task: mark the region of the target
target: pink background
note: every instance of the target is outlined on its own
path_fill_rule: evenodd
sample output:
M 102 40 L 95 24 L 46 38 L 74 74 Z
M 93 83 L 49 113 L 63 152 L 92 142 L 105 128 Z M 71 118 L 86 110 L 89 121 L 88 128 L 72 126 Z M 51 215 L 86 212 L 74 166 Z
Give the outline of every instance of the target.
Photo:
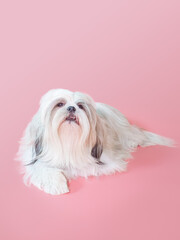
M 1 2 L 0 11 L 0 42 L 0 91 L 1 97 L 0 106 L 1 118 L 0 131 L 1 135 L 0 200 L 0 239 L 5 240 L 48 240 L 95 239 L 110 240 L 130 240 L 134 239 L 141 240 L 180 240 L 180 153 L 178 148 L 171 149 L 157 146 L 139 150 L 133 154 L 135 159 L 130 163 L 127 173 L 104 177 L 73 180 L 70 186 L 71 193 L 63 196 L 50 196 L 33 187 L 28 188 L 23 185 L 22 177 L 18 172 L 18 164 L 13 160 L 18 149 L 18 142 L 27 124 L 37 109 L 40 97 L 48 90 L 54 88 L 66 88 L 73 91 L 78 90 L 88 93 L 97 101 L 105 102 L 117 108 L 127 116 L 129 120 L 140 126 L 155 132 L 172 138 L 179 142 L 180 138 L 180 106 L 180 34 L 179 30 L 180 22 L 180 0 L 153 0 L 149 1 L 133 0 L 50 1 L 39 1 L 9 0 Z

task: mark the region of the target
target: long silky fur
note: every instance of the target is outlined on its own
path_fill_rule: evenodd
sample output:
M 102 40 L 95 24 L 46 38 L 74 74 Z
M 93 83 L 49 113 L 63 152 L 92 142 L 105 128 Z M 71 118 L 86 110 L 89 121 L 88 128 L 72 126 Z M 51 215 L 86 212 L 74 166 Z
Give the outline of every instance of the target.
M 40 189 L 51 194 L 60 194 L 68 192 L 67 180 L 79 176 L 87 177 L 91 175 L 99 176 L 103 174 L 107 175 L 119 171 L 125 171 L 127 166 L 127 160 L 132 157 L 131 152 L 135 151 L 138 146 L 144 147 L 154 145 L 174 146 L 172 140 L 147 131 L 136 126 L 130 124 L 126 118 L 116 109 L 103 103 L 95 103 L 91 97 L 85 94 L 78 92 L 73 92 L 61 89 L 56 89 L 50 91 L 43 96 L 40 102 L 40 106 L 38 111 L 28 125 L 22 138 L 20 144 L 18 158 L 21 162 L 24 176 L 24 182 L 27 184 L 33 184 Z M 67 107 L 73 105 L 76 109 L 75 114 L 78 120 L 79 124 L 65 120 L 68 115 Z M 66 102 L 60 109 L 57 104 L 62 101 Z M 82 105 L 83 109 L 78 108 L 79 103 Z

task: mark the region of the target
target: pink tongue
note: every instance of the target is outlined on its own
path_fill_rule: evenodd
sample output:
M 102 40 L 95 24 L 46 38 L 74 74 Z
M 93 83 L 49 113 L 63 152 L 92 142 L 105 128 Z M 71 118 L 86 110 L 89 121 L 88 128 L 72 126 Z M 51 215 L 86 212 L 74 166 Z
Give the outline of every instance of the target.
M 76 120 L 76 117 L 74 116 L 71 116 L 67 117 L 67 120 Z

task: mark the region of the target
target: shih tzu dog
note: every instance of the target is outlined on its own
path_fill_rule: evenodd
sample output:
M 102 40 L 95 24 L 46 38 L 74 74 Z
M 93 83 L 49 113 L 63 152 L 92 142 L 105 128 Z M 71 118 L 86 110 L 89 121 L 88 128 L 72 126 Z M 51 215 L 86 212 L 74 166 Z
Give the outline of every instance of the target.
M 25 184 L 32 184 L 47 193 L 55 195 L 69 192 L 68 184 L 67 180 L 80 176 L 86 177 L 94 175 L 95 176 L 112 174 L 117 171 L 121 172 L 126 170 L 127 163 L 127 159 L 131 158 L 131 153 L 139 146 L 144 147 L 154 145 L 159 145 L 172 146 L 173 142 L 169 139 L 147 131 L 136 126 L 130 124 L 126 118 L 116 109 L 103 103 L 95 103 L 91 97 L 83 93 L 60 89 L 55 89 L 48 92 L 43 96 L 40 102 L 40 106 L 38 111 L 28 125 L 20 144 L 19 154 L 18 159 L 21 160 L 23 166 L 24 180 Z

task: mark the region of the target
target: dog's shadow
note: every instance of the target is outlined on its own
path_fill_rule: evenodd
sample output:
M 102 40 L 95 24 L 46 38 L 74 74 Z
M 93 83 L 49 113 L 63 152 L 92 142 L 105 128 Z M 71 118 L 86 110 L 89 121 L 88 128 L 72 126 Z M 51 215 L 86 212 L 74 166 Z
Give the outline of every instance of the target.
M 144 168 L 148 168 L 151 167 L 155 168 L 160 166 L 161 165 L 167 164 L 167 162 L 171 161 L 172 163 L 172 160 L 174 157 L 176 150 L 176 148 L 170 148 L 162 146 L 149 146 L 151 147 L 141 148 L 141 147 L 137 149 L 138 150 L 131 155 L 133 155 L 133 159 L 129 161 L 129 165 L 130 165 L 128 169 L 133 170 Z
M 87 179 L 80 177 L 78 177 L 78 178 L 70 180 L 68 184 L 69 188 L 70 188 L 70 192 L 71 194 L 74 193 L 78 192 L 81 188 L 82 189 L 85 183 L 85 180 Z

